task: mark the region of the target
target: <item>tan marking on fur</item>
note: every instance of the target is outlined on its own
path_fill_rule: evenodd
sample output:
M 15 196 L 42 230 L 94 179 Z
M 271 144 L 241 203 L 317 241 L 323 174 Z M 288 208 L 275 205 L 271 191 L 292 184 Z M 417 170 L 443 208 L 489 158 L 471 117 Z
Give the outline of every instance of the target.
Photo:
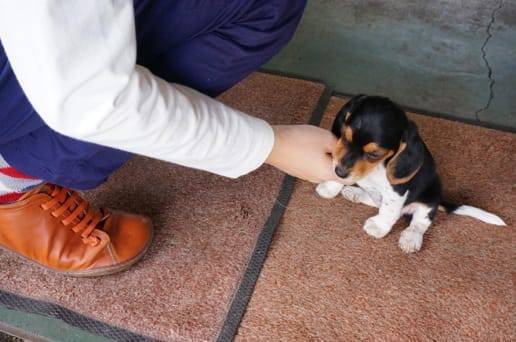
M 345 127 L 344 131 L 345 135 L 344 133 L 346 140 L 347 140 L 352 143 L 353 133 L 352 129 L 348 126 L 346 127 Z
M 346 114 L 345 119 L 345 121 L 347 121 L 351 114 L 352 113 L 348 111 Z
M 372 162 L 367 160 L 361 159 L 360 159 L 356 161 L 351 170 L 351 174 L 354 178 L 358 180 L 361 179 L 367 175 L 378 163 L 379 162 Z
M 363 147 L 363 151 L 367 153 L 371 153 L 381 149 L 376 143 L 372 142 L 364 146 Z M 380 152 L 379 150 L 378 152 Z
M 384 160 L 388 158 L 394 154 L 394 151 L 390 150 L 386 150 L 381 148 L 380 149 L 384 151 L 385 155 L 381 158 L 377 160 L 372 161 L 365 159 L 361 159 L 357 160 L 351 170 L 351 175 L 357 180 L 359 180 L 366 176 L 371 170 L 379 164 L 384 162 Z
M 332 153 L 333 161 L 338 165 L 346 153 L 347 152 L 346 145 L 343 140 L 342 138 L 337 141 L 337 142 Z
M 360 159 L 356 161 L 355 165 L 353 165 L 352 174 L 353 176 L 358 178 L 359 179 L 364 177 L 379 163 L 375 162 L 371 162 L 367 160 Z
M 394 152 L 394 151 L 380 147 L 378 144 L 374 143 L 369 143 L 363 147 L 363 151 L 366 153 L 374 153 L 378 155 L 379 159 L 383 160 L 388 157 L 395 153 Z
M 405 177 L 401 178 L 397 178 L 394 176 L 397 160 L 400 154 L 406 149 L 407 145 L 405 142 L 401 142 L 398 150 L 392 159 L 388 163 L 386 168 L 387 178 L 390 183 L 394 185 L 402 184 L 407 182 L 411 180 L 418 172 L 421 168 L 422 164 L 413 172 Z

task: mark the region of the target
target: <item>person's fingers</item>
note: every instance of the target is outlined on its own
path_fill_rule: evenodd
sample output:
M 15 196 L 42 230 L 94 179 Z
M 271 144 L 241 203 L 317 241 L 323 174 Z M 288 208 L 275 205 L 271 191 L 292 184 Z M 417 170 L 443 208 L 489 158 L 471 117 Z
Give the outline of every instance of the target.
M 331 155 L 327 154 L 324 157 L 325 163 L 326 161 L 326 166 L 330 167 L 330 169 L 333 165 L 333 160 Z
M 334 148 L 337 143 L 337 139 L 333 134 L 328 131 L 323 131 L 325 132 L 324 143 L 325 148 L 327 152 L 332 152 Z
M 321 181 L 333 180 L 337 177 L 334 170 L 333 161 L 332 156 L 328 154 L 324 156 L 322 169 L 324 173 L 321 177 Z
M 306 125 L 298 126 L 277 126 L 273 127 L 276 137 L 275 145 L 267 161 L 270 164 L 291 175 L 311 182 L 318 183 L 330 180 L 339 180 L 335 172 L 331 155 L 337 142 L 337 138 L 329 131 L 318 127 Z
M 333 169 L 332 162 L 332 158 L 326 155 L 318 159 L 317 163 L 312 163 L 312 172 L 306 173 L 301 177 L 310 182 L 315 183 L 320 183 L 329 180 L 333 180 L 334 176 L 332 170 Z

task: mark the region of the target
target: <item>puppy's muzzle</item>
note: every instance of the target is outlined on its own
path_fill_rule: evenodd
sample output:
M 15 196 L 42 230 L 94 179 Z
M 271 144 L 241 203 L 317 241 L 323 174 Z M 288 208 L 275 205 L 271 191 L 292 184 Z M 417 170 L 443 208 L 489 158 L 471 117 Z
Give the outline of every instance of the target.
M 339 165 L 335 167 L 335 172 L 337 176 L 344 179 L 348 177 L 349 176 L 349 172 L 347 168 Z

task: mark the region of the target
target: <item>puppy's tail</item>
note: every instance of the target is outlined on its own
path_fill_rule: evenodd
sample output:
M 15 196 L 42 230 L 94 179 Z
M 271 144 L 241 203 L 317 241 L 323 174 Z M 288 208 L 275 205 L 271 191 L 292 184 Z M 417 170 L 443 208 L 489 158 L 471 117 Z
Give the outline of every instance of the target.
M 506 223 L 498 216 L 478 208 L 466 205 L 459 205 L 447 202 L 442 201 L 438 208 L 441 211 L 451 214 L 451 213 L 459 215 L 472 217 L 484 222 L 490 224 L 501 226 L 506 226 Z

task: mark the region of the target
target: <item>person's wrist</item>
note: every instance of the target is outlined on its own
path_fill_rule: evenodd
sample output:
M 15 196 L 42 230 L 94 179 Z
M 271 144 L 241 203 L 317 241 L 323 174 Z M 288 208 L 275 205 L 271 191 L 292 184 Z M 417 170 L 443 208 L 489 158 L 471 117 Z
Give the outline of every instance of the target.
M 284 144 L 283 132 L 286 126 L 276 125 L 271 127 L 274 134 L 274 143 L 272 144 L 272 148 L 269 155 L 265 161 L 266 164 L 273 166 L 277 168 L 281 168 L 282 153 L 282 149 Z
M 277 126 L 271 126 L 274 136 L 274 140 L 272 148 L 267 158 L 266 157 L 265 163 L 270 165 L 272 166 L 276 166 L 278 158 L 277 158 L 279 146 L 281 144 L 280 139 L 281 139 L 279 131 L 281 129 Z

